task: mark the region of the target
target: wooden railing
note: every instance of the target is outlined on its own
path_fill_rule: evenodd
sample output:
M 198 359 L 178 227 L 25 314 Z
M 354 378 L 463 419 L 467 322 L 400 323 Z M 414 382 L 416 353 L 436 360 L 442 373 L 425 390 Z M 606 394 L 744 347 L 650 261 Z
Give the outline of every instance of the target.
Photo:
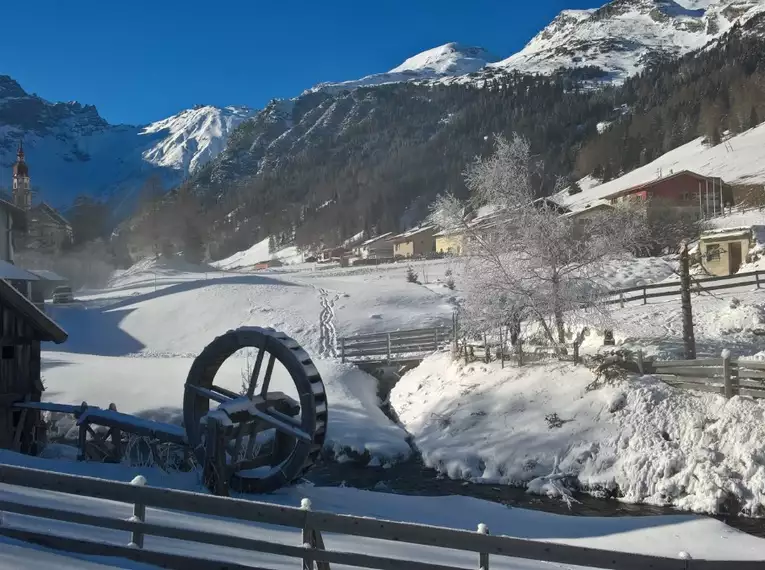
M 251 570 L 255 567 L 220 559 L 220 547 L 293 558 L 301 561 L 303 569 L 330 570 L 330 564 L 385 570 L 465 570 L 457 566 L 368 554 L 363 541 L 350 541 L 360 552 L 353 552 L 325 549 L 322 532 L 473 553 L 478 567 L 488 570 L 491 557 L 498 556 L 596 568 L 628 570 L 761 570 L 765 561 L 728 561 L 688 560 L 617 552 L 500 536 L 490 536 L 486 525 L 479 525 L 476 532 L 322 512 L 312 511 L 306 499 L 299 508 L 147 486 L 144 478 L 138 477 L 131 484 L 4 465 L 0 465 L 0 483 L 130 504 L 133 508 L 133 516 L 126 519 L 40 505 L 39 496 L 33 505 L 0 498 L 0 511 L 32 517 L 130 533 L 129 544 L 91 540 L 85 528 L 76 536 L 70 528 L 65 535 L 16 527 L 7 519 L 0 527 L 0 535 L 63 551 L 95 556 L 117 557 L 177 570 Z M 185 524 L 181 527 L 148 521 L 147 507 L 292 528 L 300 531 L 293 545 L 228 533 L 194 529 Z M 210 556 L 202 557 L 192 554 L 176 554 L 144 546 L 146 535 L 210 546 Z M 253 528 L 253 536 L 263 536 Z
M 711 392 L 721 394 L 728 398 L 739 395 L 765 399 L 765 362 L 745 360 L 733 358 L 729 351 L 724 351 L 721 358 L 688 360 L 654 361 L 644 361 L 639 351 L 636 358 L 638 368 L 641 373 L 657 376 L 670 385 L 680 388 Z
M 342 361 L 361 361 L 366 360 L 392 362 L 409 359 L 415 359 L 436 351 L 453 338 L 454 334 L 453 328 L 445 327 L 431 327 L 426 328 L 366 334 L 345 337 L 338 340 L 340 354 Z
M 646 305 L 650 299 L 674 296 L 679 296 L 681 292 L 681 286 L 679 281 L 676 282 L 651 284 L 616 290 L 609 292 L 606 304 L 619 304 L 623 305 L 630 302 L 639 301 Z M 740 287 L 755 286 L 759 290 L 765 283 L 765 271 L 755 271 L 727 276 L 715 277 L 693 278 L 692 291 L 696 293 L 710 292 Z

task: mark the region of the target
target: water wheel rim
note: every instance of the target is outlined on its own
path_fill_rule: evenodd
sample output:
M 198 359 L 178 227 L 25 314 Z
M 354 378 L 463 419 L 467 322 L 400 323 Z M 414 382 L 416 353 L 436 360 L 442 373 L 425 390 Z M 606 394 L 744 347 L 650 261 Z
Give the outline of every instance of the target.
M 262 475 L 254 476 L 249 472 L 234 473 L 232 477 L 232 487 L 245 491 L 262 492 L 273 490 L 302 476 L 317 459 L 326 438 L 327 417 L 326 393 L 319 373 L 309 356 L 296 341 L 283 333 L 258 327 L 244 327 L 226 333 L 218 337 L 204 349 L 194 361 L 187 377 L 184 398 L 184 422 L 188 441 L 199 457 L 200 444 L 203 440 L 199 421 L 210 410 L 210 400 L 201 396 L 197 388 L 205 388 L 222 396 L 241 396 L 214 385 L 214 378 L 225 360 L 242 348 L 259 348 L 262 354 L 268 353 L 285 368 L 297 389 L 300 408 L 300 429 L 311 438 L 307 441 L 297 440 L 289 455 Z

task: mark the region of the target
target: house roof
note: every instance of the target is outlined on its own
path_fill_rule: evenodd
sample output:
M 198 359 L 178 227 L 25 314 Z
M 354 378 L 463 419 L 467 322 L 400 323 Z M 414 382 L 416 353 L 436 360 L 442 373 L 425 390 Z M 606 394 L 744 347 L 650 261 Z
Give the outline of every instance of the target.
M 40 279 L 48 281 L 59 281 L 64 282 L 69 280 L 50 270 L 38 269 L 29 269 L 28 272 L 39 277 Z
M 56 209 L 51 206 L 46 202 L 41 202 L 41 203 L 33 207 L 33 209 L 40 209 L 44 211 L 55 221 L 61 225 L 68 226 L 70 227 L 71 225 L 68 220 L 61 215 Z
M 575 217 L 578 215 L 588 212 L 596 210 L 610 209 L 614 209 L 614 206 L 607 201 L 603 200 L 599 200 L 589 204 L 583 208 L 575 210 L 570 211 L 564 214 L 563 213 L 563 217 Z
M 717 240 L 734 239 L 746 237 L 751 237 L 751 227 L 737 227 L 735 228 L 728 228 L 710 231 L 702 233 L 699 239 L 704 241 Z
M 608 200 L 633 193 L 656 185 L 656 184 L 682 176 L 690 176 L 701 181 L 712 181 L 719 182 L 721 185 L 725 183 L 721 178 L 715 177 L 707 177 L 689 170 L 683 170 L 678 172 L 629 187 L 605 196 L 602 198 Z
M 38 276 L 20 267 L 6 261 L 0 259 L 0 279 L 16 280 L 23 281 L 36 281 L 40 280 Z
M 392 241 L 399 242 L 404 242 L 408 241 L 413 237 L 421 233 L 434 230 L 435 226 L 431 225 L 414 228 L 405 232 L 401 233 L 390 238 Z
M 27 228 L 27 217 L 25 211 L 7 200 L 0 198 L 0 207 L 6 210 L 12 217 L 14 228 L 25 232 Z
M 4 303 L 27 320 L 38 334 L 41 341 L 50 341 L 60 344 L 67 340 L 68 334 L 57 324 L 39 309 L 28 299 L 9 283 L 4 279 L 0 279 L 0 302 Z
M 371 238 L 366 241 L 361 243 L 359 247 L 365 247 L 382 240 L 386 240 L 392 238 L 394 232 L 390 232 Z

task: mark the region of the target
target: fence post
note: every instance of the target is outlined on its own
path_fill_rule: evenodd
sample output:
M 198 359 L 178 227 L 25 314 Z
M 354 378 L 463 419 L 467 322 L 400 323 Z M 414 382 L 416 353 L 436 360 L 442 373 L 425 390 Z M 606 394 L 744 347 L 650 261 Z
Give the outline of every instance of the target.
M 621 293 L 619 295 L 620 308 L 624 308 L 625 305 L 624 300 L 624 295 L 625 294 Z
M 759 275 L 759 271 L 756 271 L 755 274 L 756 281 L 756 285 L 757 289 L 760 289 L 760 282 Z
M 517 349 L 518 355 L 518 363 L 519 367 L 524 365 L 523 364 L 523 353 L 522 342 L 519 338 L 516 342 Z
M 481 552 L 479 555 L 479 570 L 489 570 L 489 553 L 485 553 Z M 478 525 L 477 533 L 483 535 L 489 535 L 489 530 L 487 525 L 483 523 Z
M 643 353 L 642 349 L 638 349 L 636 353 L 636 357 L 638 369 L 640 374 L 643 375 L 645 374 L 644 370 L 644 366 Z
M 146 506 L 137 502 L 133 505 L 133 515 L 130 520 L 133 522 L 145 522 Z M 134 530 L 131 534 L 131 541 L 129 545 L 130 546 L 138 548 L 143 548 L 144 544 L 144 536 L 143 532 Z M 139 475 L 132 480 L 130 484 L 137 487 L 141 487 L 147 484 L 145 477 Z
M 387 332 L 387 363 L 390 364 L 391 360 L 391 334 Z
M 341 338 L 340 340 L 341 348 L 341 362 L 345 363 L 345 338 Z
M 484 357 L 485 363 L 489 363 L 490 361 L 490 350 L 487 338 L 487 334 L 484 332 L 483 336 L 484 344 L 484 350 L 485 354 Z
M 579 344 L 575 338 L 575 340 L 573 344 L 573 361 L 575 364 L 579 364 Z
M 502 331 L 502 326 L 500 326 L 499 329 L 499 346 L 501 365 L 502 370 L 504 367 L 504 341 Z
M 643 304 L 646 305 L 647 303 L 647 291 L 645 287 L 643 289 Z
M 434 331 L 433 336 L 433 340 L 434 344 L 433 349 L 434 352 L 438 350 L 438 330 L 437 327 Z
M 730 350 L 726 349 L 722 351 L 723 365 L 724 389 L 726 399 L 729 399 L 735 395 L 731 368 L 731 355 Z

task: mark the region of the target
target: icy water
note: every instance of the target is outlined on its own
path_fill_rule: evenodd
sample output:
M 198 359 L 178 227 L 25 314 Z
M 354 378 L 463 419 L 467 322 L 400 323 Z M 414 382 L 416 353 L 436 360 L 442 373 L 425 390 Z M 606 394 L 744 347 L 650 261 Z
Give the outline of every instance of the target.
M 434 470 L 427 468 L 419 461 L 413 460 L 386 469 L 379 467 L 365 467 L 348 463 L 338 463 L 330 461 L 323 461 L 313 467 L 306 476 L 307 480 L 318 486 L 346 486 L 361 489 L 405 495 L 432 496 L 463 495 L 515 507 L 573 516 L 593 516 L 604 517 L 675 515 L 683 513 L 672 508 L 624 503 L 614 499 L 600 499 L 581 493 L 573 495 L 578 503 L 573 503 L 570 508 L 559 499 L 527 494 L 524 489 L 518 487 L 478 484 L 448 479 L 440 475 Z M 737 529 L 765 539 L 765 519 L 720 515 L 716 518 Z

